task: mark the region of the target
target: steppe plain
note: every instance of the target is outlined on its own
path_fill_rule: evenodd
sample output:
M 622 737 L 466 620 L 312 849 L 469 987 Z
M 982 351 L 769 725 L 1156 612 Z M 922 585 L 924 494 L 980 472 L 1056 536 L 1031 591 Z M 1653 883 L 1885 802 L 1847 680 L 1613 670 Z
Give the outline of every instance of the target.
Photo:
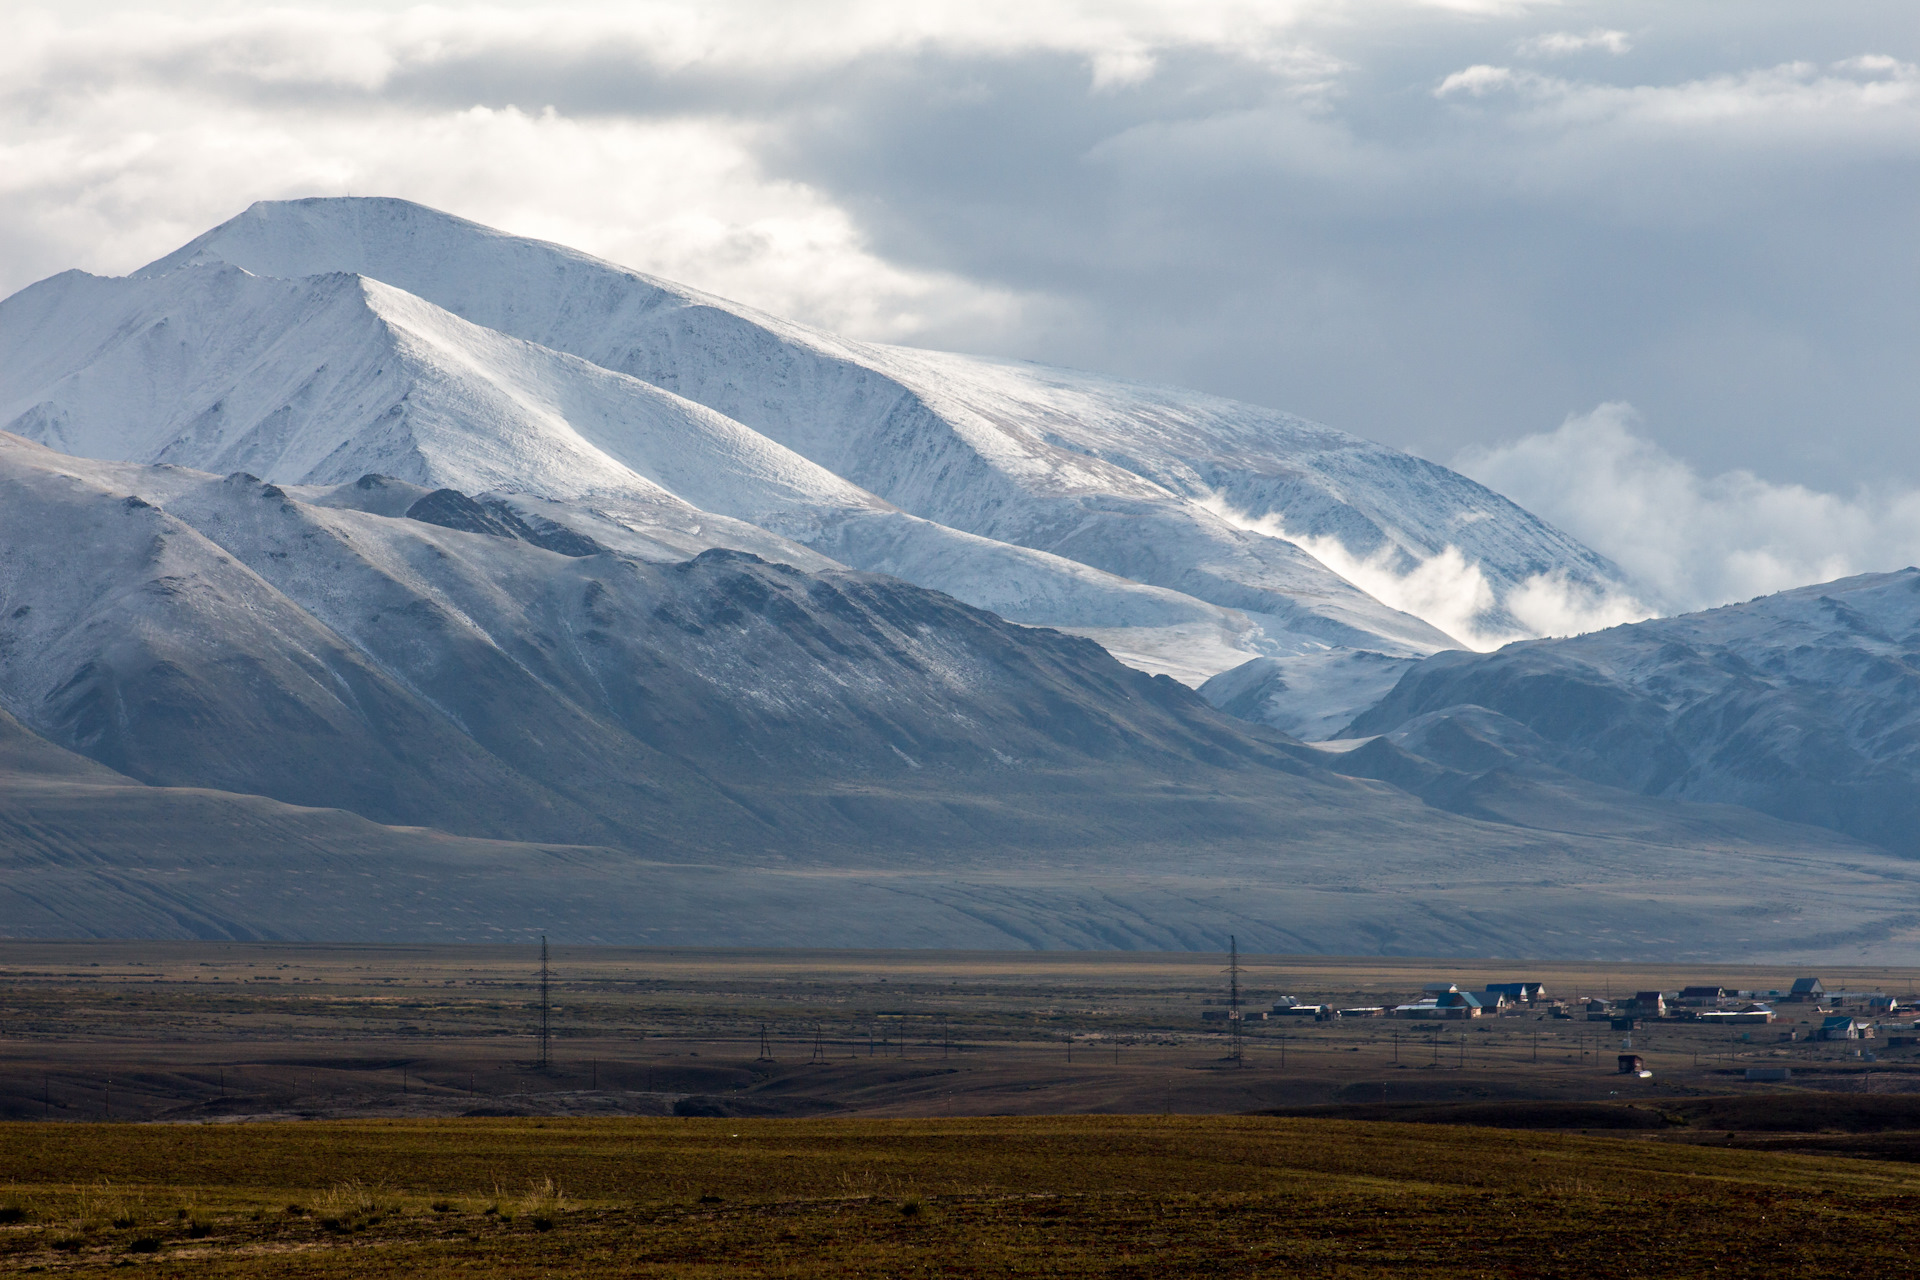
M 537 947 L 435 948 L 183 943 L 0 943 L 0 1270 L 81 1273 L 136 1266 L 162 1275 L 1403 1275 L 1770 1275 L 1911 1263 L 1907 1225 L 1920 1205 L 1920 1063 L 1914 1050 L 1785 1040 L 1811 1014 L 1737 1032 L 1662 1022 L 1633 1033 L 1652 1079 L 1617 1075 L 1620 1031 L 1526 1014 L 1437 1027 L 1377 1019 L 1253 1025 L 1239 1066 L 1200 1014 L 1226 999 L 1225 955 L 552 949 L 553 1065 L 537 1068 Z M 1543 980 L 1556 997 L 1708 982 L 1759 990 L 1787 986 L 1795 971 L 1242 956 L 1248 1003 L 1261 1009 L 1280 993 L 1356 1005 L 1408 997 L 1427 981 Z M 1913 970 L 1822 970 L 1828 987 L 1909 992 Z M 1745 1083 L 1750 1065 L 1792 1065 L 1787 1086 Z

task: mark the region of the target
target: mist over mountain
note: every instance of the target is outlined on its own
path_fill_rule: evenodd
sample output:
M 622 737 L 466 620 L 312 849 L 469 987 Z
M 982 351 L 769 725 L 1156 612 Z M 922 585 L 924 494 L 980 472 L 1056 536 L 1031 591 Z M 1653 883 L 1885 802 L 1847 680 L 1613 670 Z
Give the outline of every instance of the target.
M 1673 709 L 1671 663 L 1602 706 L 1565 658 L 1535 704 L 1480 692 L 1526 654 L 1574 653 L 1635 628 L 1475 655 L 1461 649 L 1618 612 L 1632 594 L 1610 563 L 1498 495 L 1444 468 L 1269 409 L 1038 366 L 845 341 L 580 255 L 390 199 L 263 203 L 128 278 L 57 275 L 0 302 L 0 610 L 0 769 L 11 779 L 0 849 L 15 868 L 0 927 L 33 932 L 472 938 L 554 922 L 593 940 L 1067 946 L 1212 946 L 1223 927 L 1268 950 L 1834 955 L 1907 946 L 1916 922 L 1898 817 L 1843 823 L 1825 801 L 1761 805 L 1767 771 L 1806 763 L 1784 745 L 1744 772 L 1713 753 L 1733 695 L 1701 674 L 1728 664 L 1719 648 L 1687 670 L 1706 710 Z M 1896 732 L 1877 751 L 1872 796 L 1893 795 L 1906 760 Z M 1867 679 L 1838 658 L 1795 687 Z M 1732 876 L 1741 908 L 1703 927 L 1703 903 L 1726 901 Z M 1654 777 L 1679 751 L 1722 762 Z M 1800 709 L 1783 703 L 1774 737 L 1785 743 Z M 1555 718 L 1589 705 L 1586 730 Z

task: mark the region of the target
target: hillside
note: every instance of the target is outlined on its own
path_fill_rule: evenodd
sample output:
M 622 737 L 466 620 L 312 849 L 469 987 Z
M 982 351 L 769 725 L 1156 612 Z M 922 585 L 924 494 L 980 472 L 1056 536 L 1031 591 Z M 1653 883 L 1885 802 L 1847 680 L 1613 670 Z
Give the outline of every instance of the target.
M 1822 826 L 1909 856 L 1920 854 L 1920 571 L 1912 568 L 1790 590 L 1741 604 L 1563 639 L 1514 644 L 1492 654 L 1445 653 L 1410 665 L 1392 690 L 1328 737 L 1386 736 L 1394 745 L 1453 770 L 1480 774 L 1492 769 L 1541 768 L 1639 796 L 1737 805 L 1792 822 Z M 1289 696 L 1275 691 L 1272 705 L 1285 709 Z

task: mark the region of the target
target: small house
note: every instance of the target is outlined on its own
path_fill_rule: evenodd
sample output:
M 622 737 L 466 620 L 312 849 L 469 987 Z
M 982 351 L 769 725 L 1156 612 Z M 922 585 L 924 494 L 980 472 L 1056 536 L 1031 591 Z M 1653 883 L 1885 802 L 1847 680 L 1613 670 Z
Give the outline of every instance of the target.
M 1825 999 L 1825 989 L 1818 977 L 1804 977 L 1795 980 L 1786 999 L 1802 1003 L 1811 1002 L 1819 1002 Z
M 1457 984 L 1447 982 L 1436 982 L 1425 984 L 1422 989 L 1423 995 L 1435 996 L 1449 994 L 1459 991 Z
M 1516 982 L 1490 983 L 1485 986 L 1485 993 L 1503 996 L 1511 1003 L 1522 1003 L 1533 1004 L 1544 997 L 1544 985 L 1536 981 L 1514 981 Z
M 1771 1023 L 1775 1016 L 1772 1010 L 1760 1005 L 1752 1005 L 1745 1009 L 1739 1010 L 1708 1010 L 1700 1012 L 1697 1016 L 1697 1021 L 1717 1025 L 1742 1024 L 1764 1024 Z
M 1413 1003 L 1397 1006 L 1394 1010 L 1394 1016 L 1418 1019 L 1434 1019 L 1447 1020 L 1480 1017 L 1484 1008 L 1473 994 L 1456 991 L 1426 998 Z
M 1729 995 L 1725 988 L 1717 986 L 1694 985 L 1685 987 L 1680 991 L 1678 999 L 1682 1002 L 1689 1004 L 1701 1004 L 1716 1003 Z
M 1623 1074 L 1637 1074 L 1645 1070 L 1643 1059 L 1641 1055 L 1629 1053 L 1618 1054 L 1618 1073 Z
M 1646 1018 L 1658 1018 L 1666 1015 L 1666 1003 L 1662 991 L 1638 991 L 1633 1000 L 1633 1012 L 1635 1016 Z
M 1854 1040 L 1874 1038 L 1873 1025 L 1845 1014 L 1825 1017 L 1817 1033 L 1817 1039 L 1824 1041 Z

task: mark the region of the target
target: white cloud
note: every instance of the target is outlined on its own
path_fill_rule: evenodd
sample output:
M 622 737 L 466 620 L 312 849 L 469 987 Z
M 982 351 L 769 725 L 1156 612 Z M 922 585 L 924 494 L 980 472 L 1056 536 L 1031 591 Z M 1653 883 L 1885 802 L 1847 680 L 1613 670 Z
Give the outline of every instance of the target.
M 1654 610 L 1628 595 L 1571 582 L 1563 569 L 1534 575 L 1513 587 L 1502 597 L 1479 564 L 1452 544 L 1423 559 L 1390 544 L 1365 557 L 1354 553 L 1338 537 L 1312 535 L 1291 529 L 1276 515 L 1249 516 L 1214 498 L 1200 505 L 1239 528 L 1289 541 L 1319 561 L 1322 565 L 1382 603 L 1431 624 L 1468 648 L 1486 652 L 1520 639 L 1575 635 L 1653 616 Z
M 67 266 L 123 272 L 261 198 L 351 192 L 405 195 L 517 232 L 542 235 L 849 334 L 996 352 L 1181 383 L 1291 409 L 1438 457 L 1610 394 L 1643 404 L 1715 467 L 1771 454 L 1836 484 L 1888 464 L 1920 477 L 1920 439 L 1911 431 L 1920 262 L 1906 248 L 1920 148 L 1920 50 L 1898 0 L 1813 10 L 1786 0 L 1660 10 L 1658 59 L 1611 56 L 1643 38 L 1620 10 L 1545 0 L 829 0 L 801 5 L 764 0 L 338 0 L 73 0 L 9 10 L 0 53 L 0 295 Z M 1845 425 L 1809 445 L 1798 427 L 1816 410 Z
M 1475 97 L 1483 97 L 1493 92 L 1512 88 L 1519 84 L 1536 82 L 1541 78 L 1525 72 L 1517 73 L 1510 68 L 1483 64 L 1478 64 L 1446 76 L 1434 92 L 1435 97 L 1443 98 L 1463 93 Z
M 1860 493 L 1847 497 L 1792 484 L 1775 484 L 1742 469 L 1704 476 L 1638 432 L 1632 407 L 1613 402 L 1566 421 L 1560 428 L 1499 446 L 1467 451 L 1454 465 L 1607 554 L 1672 610 L 1700 609 L 1862 572 L 1889 571 L 1920 561 L 1920 492 Z
M 907 341 L 931 328 L 989 333 L 1007 326 L 1025 301 L 1009 290 L 978 285 L 951 273 L 903 268 L 875 254 L 849 212 L 808 184 L 767 175 L 757 153 L 762 125 L 728 118 L 580 116 L 517 108 L 407 109 L 225 102 L 219 108 L 136 80 L 65 104 L 59 112 L 0 133 L 0 238 L 46 245 L 41 266 L 10 286 L 67 265 L 118 274 L 152 259 L 260 198 L 377 193 L 410 198 L 519 233 L 558 240 L 619 262 L 854 336 Z M 269 54 L 262 61 L 273 76 L 361 64 L 318 53 L 306 71 Z
M 1546 33 L 1520 41 L 1515 47 L 1522 56 L 1541 57 L 1562 57 L 1595 50 L 1618 56 L 1629 52 L 1634 46 L 1627 32 L 1595 28 L 1585 33 L 1563 32 Z

